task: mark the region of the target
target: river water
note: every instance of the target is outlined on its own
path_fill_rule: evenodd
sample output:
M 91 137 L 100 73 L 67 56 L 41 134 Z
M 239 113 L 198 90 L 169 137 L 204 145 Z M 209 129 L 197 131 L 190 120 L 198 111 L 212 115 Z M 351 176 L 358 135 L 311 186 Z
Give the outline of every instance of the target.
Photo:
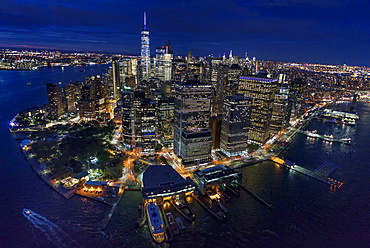
M 186 230 L 174 239 L 170 247 L 360 247 L 370 247 L 370 216 L 369 211 L 370 193 L 370 154 L 369 150 L 370 132 L 370 104 L 358 103 L 356 109 L 360 117 L 354 127 L 337 125 L 314 120 L 306 129 L 315 130 L 320 134 L 332 134 L 337 138 L 351 137 L 353 142 L 351 146 L 311 139 L 301 134 L 294 136 L 291 145 L 280 155 L 303 167 L 314 170 L 326 161 L 339 166 L 330 176 L 344 183 L 340 189 L 334 189 L 325 184 L 270 162 L 265 162 L 243 168 L 243 185 L 274 206 L 272 211 L 242 190 L 240 199 L 232 198 L 230 202 L 224 204 L 229 210 L 226 223 L 220 223 L 206 212 L 197 202 L 190 203 L 197 218 L 193 223 L 184 222 Z M 85 73 L 78 67 L 55 68 L 36 71 L 0 71 L 0 131 L 1 143 L 0 164 L 1 168 L 0 181 L 0 247 L 155 247 L 146 224 L 137 230 L 136 221 L 139 216 L 140 192 L 125 192 L 105 232 L 98 230 L 105 215 L 109 213 L 110 208 L 106 205 L 76 196 L 66 200 L 43 182 L 29 167 L 20 151 L 19 143 L 8 130 L 9 122 L 16 113 L 25 108 L 47 103 L 47 99 L 45 83 L 49 82 L 65 84 L 77 80 L 82 81 L 85 76 L 102 74 L 107 65 L 85 67 Z M 33 215 L 27 218 L 21 213 L 24 208 L 32 210 Z M 341 104 L 336 107 L 347 109 L 349 105 Z M 32 86 L 26 87 L 27 82 L 31 82 Z

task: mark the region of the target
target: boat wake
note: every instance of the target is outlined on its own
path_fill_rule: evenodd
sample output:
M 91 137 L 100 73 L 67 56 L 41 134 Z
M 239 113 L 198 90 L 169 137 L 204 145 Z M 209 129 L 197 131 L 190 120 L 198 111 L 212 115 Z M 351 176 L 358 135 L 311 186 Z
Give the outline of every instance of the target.
M 58 247 L 69 247 L 72 245 L 70 241 L 68 241 L 68 235 L 57 225 L 46 218 L 28 209 L 24 209 L 23 212 L 24 217 L 25 217 L 38 229 L 44 234 L 45 234 L 49 241 L 54 242 L 52 243 Z

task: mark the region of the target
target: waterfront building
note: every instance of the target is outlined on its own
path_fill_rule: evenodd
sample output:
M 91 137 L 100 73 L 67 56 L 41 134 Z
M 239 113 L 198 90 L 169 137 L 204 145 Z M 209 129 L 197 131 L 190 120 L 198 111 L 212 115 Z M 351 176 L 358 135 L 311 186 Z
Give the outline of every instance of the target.
M 239 79 L 238 94 L 243 94 L 243 95 L 252 99 L 252 109 L 250 121 L 250 128 L 248 134 L 248 140 L 255 143 L 263 145 L 270 137 L 270 126 L 272 111 L 274 96 L 276 85 L 277 79 L 273 79 L 269 74 L 261 74 L 249 76 L 241 76 Z
M 175 84 L 175 104 L 174 135 L 174 152 L 177 157 L 182 159 L 183 164 L 188 165 L 203 162 L 208 162 L 211 157 L 212 137 L 211 132 L 209 129 L 209 121 L 211 108 L 212 86 L 198 81 L 187 81 L 189 82 Z
M 141 76 L 142 76 L 141 80 L 147 80 L 149 79 L 150 55 L 150 48 L 149 31 L 147 30 L 146 21 L 146 12 L 144 12 L 144 25 L 143 29 L 141 33 L 141 66 L 142 72 Z
M 46 83 L 47 95 L 48 95 L 49 111 L 49 118 L 56 119 L 58 119 L 64 112 L 63 104 L 62 99 L 62 92 L 60 87 L 53 83 Z
M 288 99 L 289 97 L 290 84 L 289 82 L 286 74 L 280 74 L 279 77 L 276 90 L 273 104 L 271 120 L 270 129 L 271 134 L 274 135 L 278 133 L 289 125 Z
M 193 171 L 192 176 L 194 182 L 198 189 L 200 193 L 205 194 L 208 188 L 217 187 L 222 184 L 230 185 L 232 181 L 239 181 L 242 177 L 242 173 L 236 169 L 230 168 L 224 165 L 215 165 Z
M 252 105 L 252 99 L 248 98 L 243 95 L 234 95 L 231 97 L 227 97 L 224 102 L 223 110 L 221 131 L 220 146 L 220 151 L 228 157 L 241 155 L 247 148 L 247 144 L 250 121 Z
M 144 202 L 149 201 L 155 201 L 160 203 L 165 200 L 169 200 L 174 199 L 180 196 L 182 198 L 193 193 L 195 188 L 194 182 L 188 177 L 184 179 L 171 165 L 151 165 L 143 172 L 145 173 L 140 174 L 138 178 L 141 184 L 141 188 L 142 198 Z

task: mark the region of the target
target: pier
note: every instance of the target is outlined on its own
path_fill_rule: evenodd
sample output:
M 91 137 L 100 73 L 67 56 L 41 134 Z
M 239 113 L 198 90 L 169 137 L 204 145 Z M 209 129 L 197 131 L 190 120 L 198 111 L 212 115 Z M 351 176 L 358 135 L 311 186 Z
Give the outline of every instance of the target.
M 320 167 L 314 171 L 309 170 L 297 165 L 293 162 L 289 161 L 284 161 L 284 160 L 277 157 L 271 157 L 270 160 L 271 161 L 284 166 L 290 169 L 315 179 L 319 181 L 330 185 L 335 187 L 339 189 L 343 184 L 342 182 L 333 179 L 328 177 L 337 167 L 336 166 L 334 167 L 329 164 L 322 167 Z
M 113 214 L 118 204 L 122 197 L 123 193 L 123 191 L 119 197 L 118 201 L 115 203 L 113 205 L 109 213 L 105 218 L 103 221 L 103 224 L 102 224 L 100 229 L 103 230 L 105 230 L 110 221 Z
M 227 219 L 225 217 L 221 217 L 217 212 L 217 214 L 214 212 L 205 204 L 194 194 L 191 196 L 204 208 L 213 216 L 217 219 L 222 222 L 223 222 Z
M 271 209 L 273 209 L 271 204 L 266 203 L 265 201 L 255 194 L 248 189 L 243 185 L 238 182 L 236 183 L 243 189 L 254 197 L 262 203 Z

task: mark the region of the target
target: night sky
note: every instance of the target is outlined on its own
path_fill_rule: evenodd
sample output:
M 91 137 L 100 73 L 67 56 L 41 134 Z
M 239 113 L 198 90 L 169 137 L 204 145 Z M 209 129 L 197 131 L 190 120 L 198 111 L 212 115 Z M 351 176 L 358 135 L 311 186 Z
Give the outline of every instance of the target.
M 186 55 L 188 51 L 192 51 L 194 56 L 212 55 L 217 57 L 233 50 L 233 54 L 243 56 L 248 51 L 248 56 L 263 60 L 322 63 L 327 64 L 370 65 L 370 20 L 369 15 L 370 1 L 344 0 L 243 0 L 206 0 L 161 1 L 97 0 L 51 0 L 0 0 L 0 47 L 22 47 L 32 49 L 44 48 L 49 49 L 83 51 L 98 51 L 129 54 L 140 54 L 140 35 L 143 25 L 143 12 L 147 11 L 148 27 L 150 34 L 151 54 L 154 55 L 156 47 L 164 45 L 170 40 L 175 55 Z

